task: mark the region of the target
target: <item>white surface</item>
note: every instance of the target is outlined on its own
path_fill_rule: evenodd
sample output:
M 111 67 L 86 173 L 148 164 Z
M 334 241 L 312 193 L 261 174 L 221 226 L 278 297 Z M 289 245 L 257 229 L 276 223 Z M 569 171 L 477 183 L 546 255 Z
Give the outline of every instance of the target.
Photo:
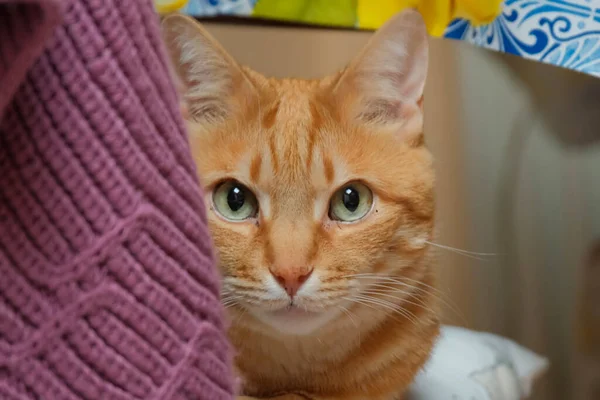
M 460 328 L 445 326 L 435 347 L 431 358 L 413 385 L 408 395 L 409 400 L 518 400 L 527 398 L 531 392 L 534 381 L 548 368 L 547 360 L 507 339 L 491 334 L 475 332 Z

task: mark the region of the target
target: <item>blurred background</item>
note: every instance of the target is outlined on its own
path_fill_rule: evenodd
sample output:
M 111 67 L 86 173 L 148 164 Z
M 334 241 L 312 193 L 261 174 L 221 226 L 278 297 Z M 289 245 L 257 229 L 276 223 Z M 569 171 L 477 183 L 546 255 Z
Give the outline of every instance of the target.
M 438 244 L 460 250 L 439 250 L 440 285 L 449 304 L 443 322 L 503 334 L 550 358 L 551 368 L 535 391 L 535 400 L 600 400 L 600 195 L 600 114 L 600 79 L 571 71 L 473 47 L 463 42 L 443 39 L 431 39 L 430 73 L 425 96 L 427 142 L 436 159 L 438 178 Z M 270 76 L 312 78 L 332 73 L 349 61 L 365 43 L 371 33 L 351 30 L 270 26 L 226 22 L 203 21 L 207 28 L 239 62 Z

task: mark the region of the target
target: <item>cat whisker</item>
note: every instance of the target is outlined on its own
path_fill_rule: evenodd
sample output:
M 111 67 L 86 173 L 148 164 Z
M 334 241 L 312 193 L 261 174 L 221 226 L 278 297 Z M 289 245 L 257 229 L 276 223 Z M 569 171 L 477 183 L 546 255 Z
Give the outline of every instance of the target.
M 372 279 L 389 283 L 394 284 L 398 284 L 416 290 L 425 290 L 415 285 L 411 285 L 403 281 L 411 281 L 423 286 L 435 292 L 442 293 L 440 290 L 423 282 L 409 278 L 405 277 L 394 277 L 385 275 L 381 275 L 373 273 L 362 273 L 358 274 L 346 275 L 345 278 Z M 367 284 L 370 285 L 375 285 L 373 284 Z
M 265 299 L 265 297 L 260 295 L 262 294 L 266 294 L 268 293 L 264 292 L 249 291 L 236 291 L 235 293 L 239 295 L 244 298 L 258 300 L 256 301 L 261 301 Z
M 228 296 L 222 296 L 221 298 L 221 302 L 224 303 L 229 301 L 233 301 L 238 300 L 243 298 L 243 296 L 237 295 L 230 295 Z
M 391 286 L 395 284 L 410 288 L 411 292 L 403 291 L 402 290 L 402 294 L 407 296 L 410 298 L 424 302 L 424 301 L 417 293 L 413 293 L 412 291 L 420 293 L 424 295 L 430 295 L 438 300 L 446 307 L 462 320 L 462 321 L 466 323 L 466 320 L 464 316 L 459 310 L 458 306 L 455 305 L 451 300 L 447 301 L 444 299 L 445 295 L 443 292 L 435 293 L 437 292 L 431 292 L 421 288 L 401 282 L 395 282 L 397 283 L 383 284 L 370 284 L 366 289 L 373 288 L 379 288 L 388 289 L 393 292 L 395 291 L 399 291 L 399 288 Z
M 231 302 L 229 303 L 223 303 L 224 310 L 225 309 L 230 308 L 234 306 L 239 305 L 239 303 L 237 302 Z
M 231 292 L 236 293 L 247 293 L 251 292 L 258 293 L 266 293 L 269 292 L 265 289 L 261 287 L 248 287 L 242 286 L 236 287 L 238 286 L 233 286 Z
M 341 305 L 337 306 L 343 311 L 357 329 L 358 338 L 358 342 L 361 343 L 361 334 L 359 328 L 359 326 L 355 319 L 354 320 L 353 314 L 349 309 Z M 356 316 L 355 313 L 354 316 Z
M 372 288 L 377 288 L 390 289 L 396 291 L 400 289 L 392 285 L 399 285 L 409 289 L 404 293 L 410 297 L 417 298 L 419 297 L 417 293 L 421 293 L 426 295 L 430 293 L 426 290 L 403 282 L 390 282 L 386 283 L 371 283 L 366 286 L 367 289 Z
M 392 285 L 399 285 L 409 289 L 406 291 L 401 291 L 406 295 L 412 298 L 417 299 L 421 299 L 421 295 L 420 297 L 419 294 L 426 295 L 431 295 L 445 303 L 445 305 L 451 307 L 451 305 L 446 303 L 446 301 L 441 297 L 444 295 L 442 292 L 438 292 L 430 290 L 429 291 L 419 287 L 403 282 L 390 282 L 386 283 L 373 283 L 368 285 L 366 289 L 373 288 L 378 288 L 389 289 L 393 291 L 399 291 L 400 289 Z
M 489 260 L 483 257 L 496 257 L 500 254 L 495 253 L 491 253 L 475 252 L 465 250 L 449 246 L 443 245 L 429 241 L 423 241 L 426 243 L 435 247 L 452 252 L 456 254 L 462 255 L 466 257 L 480 261 L 487 261 Z
M 233 298 L 235 299 L 231 299 L 221 300 L 221 303 L 224 305 L 230 303 L 237 303 L 239 299 L 242 299 L 240 298 Z
M 435 312 L 432 308 L 427 306 L 422 302 L 414 302 L 402 297 L 407 295 L 407 293 L 402 291 L 399 295 L 395 296 L 391 294 L 384 292 L 375 290 L 373 291 L 367 291 L 369 290 L 361 292 L 365 294 L 380 296 L 392 298 L 392 299 L 401 300 L 401 302 L 419 307 L 425 310 L 435 314 Z
M 221 298 L 221 303 L 224 305 L 226 305 L 230 303 L 236 303 L 239 301 L 237 300 L 243 299 L 243 296 L 235 295 L 231 295 L 229 296 L 225 296 Z
M 398 284 L 407 286 L 413 288 L 423 290 L 414 285 L 408 285 L 405 281 L 413 282 L 417 285 L 421 285 L 430 290 L 443 295 L 443 292 L 437 288 L 419 280 L 414 279 L 406 277 L 397 278 L 395 277 L 384 275 L 380 275 L 372 273 L 363 273 L 359 274 L 348 275 L 344 277 L 351 278 L 360 278 L 380 280 L 385 281 L 392 282 Z
M 262 299 L 257 298 L 253 298 L 246 296 L 244 296 L 244 302 L 256 305 L 260 305 L 265 303 L 266 301 Z
M 357 304 L 367 307 L 376 311 L 381 311 L 381 304 L 371 301 L 370 299 L 354 298 L 345 297 L 344 300 Z M 397 313 L 408 319 L 405 314 L 400 313 L 398 309 L 392 308 L 393 313 L 389 314 L 389 317 L 393 318 L 395 321 L 402 322 L 401 320 L 397 318 L 394 314 Z M 379 308 L 372 305 L 373 304 L 380 306 Z M 383 307 L 386 308 L 390 307 Z
M 322 285 L 320 289 L 320 293 L 327 294 L 334 294 L 332 295 L 338 294 L 341 292 L 347 292 L 347 287 L 343 286 L 344 287 L 330 287 L 335 285 L 328 285 L 324 284 L 326 285 Z
M 391 285 L 400 285 L 404 287 L 410 288 L 410 290 L 425 294 L 430 294 L 436 298 L 467 326 L 469 325 L 464 314 L 461 312 L 459 307 L 449 298 L 446 301 L 447 294 L 435 287 L 418 280 L 406 277 L 398 278 L 370 273 L 362 273 L 360 274 L 347 275 L 346 278 L 359 278 L 372 279 L 386 282 Z M 367 286 L 386 286 L 386 283 L 371 283 Z M 403 281 L 413 282 L 413 285 L 412 285 Z M 421 288 L 415 285 L 420 285 L 425 287 Z M 425 289 L 423 288 L 428 288 L 431 292 Z
M 417 317 L 411 312 L 405 308 L 400 304 L 389 301 L 370 295 L 367 294 L 365 297 L 375 300 L 376 299 L 383 303 L 387 304 L 388 305 L 393 308 L 398 309 L 396 310 L 414 323 L 417 324 Z
M 407 299 L 412 298 L 420 301 L 420 298 L 408 292 L 404 291 L 400 289 L 385 290 L 376 288 L 367 289 L 360 292 L 362 294 L 378 294 L 383 296 L 388 297 L 394 298 L 402 301 L 408 304 L 416 305 L 420 305 L 423 303 L 417 303 Z M 394 296 L 391 293 L 398 294 Z
M 343 297 L 343 300 L 345 300 L 349 302 L 365 306 L 378 311 L 380 310 L 368 304 L 366 304 L 360 301 L 359 299 L 347 297 Z M 393 316 L 391 317 L 398 321 L 399 321 L 398 319 Z
M 324 302 L 333 300 L 333 302 L 340 298 L 340 293 L 345 294 L 349 293 L 347 289 L 332 292 L 326 289 L 322 289 L 318 292 L 310 295 L 310 302 Z
M 241 297 L 238 292 L 221 291 L 221 293 L 220 294 L 222 299 L 224 299 L 232 297 Z
M 340 305 L 339 307 L 348 317 L 354 325 L 354 326 L 358 328 L 358 325 L 352 314 L 349 309 L 345 307 Z
M 243 308 L 242 312 L 241 312 L 236 320 L 236 324 L 240 324 L 239 323 L 241 319 L 245 314 L 247 312 L 247 308 L 243 307 L 241 308 Z
M 433 296 L 442 302 L 442 304 L 452 311 L 457 317 L 461 319 L 465 326 L 469 325 L 464 314 L 460 310 L 457 304 L 450 299 L 447 294 L 437 288 L 425 283 L 418 280 L 406 277 L 404 279 L 415 284 L 419 284 L 431 290 Z M 424 289 L 420 288 L 422 291 L 426 292 Z
M 352 298 L 365 302 L 372 304 L 378 305 L 403 316 L 407 319 L 411 321 L 412 323 L 417 324 L 416 317 L 411 313 L 399 305 L 388 301 L 371 296 L 356 295 Z
M 262 283 L 258 281 L 249 281 L 232 277 L 228 277 L 224 279 L 223 284 L 224 287 L 229 287 L 233 289 L 247 289 L 262 290 Z

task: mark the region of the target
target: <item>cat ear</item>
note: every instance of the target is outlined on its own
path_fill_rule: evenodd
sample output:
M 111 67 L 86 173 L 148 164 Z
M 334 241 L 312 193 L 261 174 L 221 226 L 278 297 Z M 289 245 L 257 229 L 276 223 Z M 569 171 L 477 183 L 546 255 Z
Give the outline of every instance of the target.
M 238 99 L 253 91 L 252 85 L 248 80 L 238 65 L 219 44 L 200 24 L 190 17 L 174 14 L 165 18 L 162 23 L 162 34 L 178 77 L 185 104 L 182 110 L 188 118 L 198 121 L 202 120 L 217 121 L 225 119 L 239 103 Z
M 363 50 L 351 63 L 335 85 L 334 92 L 337 102 L 342 109 L 351 113 L 350 117 L 365 123 L 391 127 L 404 136 L 413 137 L 422 133 L 423 116 L 422 101 L 428 62 L 428 37 L 424 22 L 418 11 L 407 10 L 396 15 L 374 34 Z

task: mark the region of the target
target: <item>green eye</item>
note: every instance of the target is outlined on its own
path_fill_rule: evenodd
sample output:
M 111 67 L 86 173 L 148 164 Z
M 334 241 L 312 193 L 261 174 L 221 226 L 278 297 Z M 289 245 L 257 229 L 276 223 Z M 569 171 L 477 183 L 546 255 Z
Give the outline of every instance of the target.
M 214 192 L 213 197 L 213 201 L 216 211 L 228 220 L 237 221 L 241 221 L 250 218 L 256 217 L 258 210 L 258 203 L 256 197 L 248 188 L 236 181 L 226 181 L 218 186 Z
M 373 202 L 373 195 L 370 189 L 366 185 L 355 182 L 346 185 L 337 191 L 333 196 L 330 203 L 329 215 L 331 219 L 346 222 L 354 222 L 364 217 L 371 209 Z

